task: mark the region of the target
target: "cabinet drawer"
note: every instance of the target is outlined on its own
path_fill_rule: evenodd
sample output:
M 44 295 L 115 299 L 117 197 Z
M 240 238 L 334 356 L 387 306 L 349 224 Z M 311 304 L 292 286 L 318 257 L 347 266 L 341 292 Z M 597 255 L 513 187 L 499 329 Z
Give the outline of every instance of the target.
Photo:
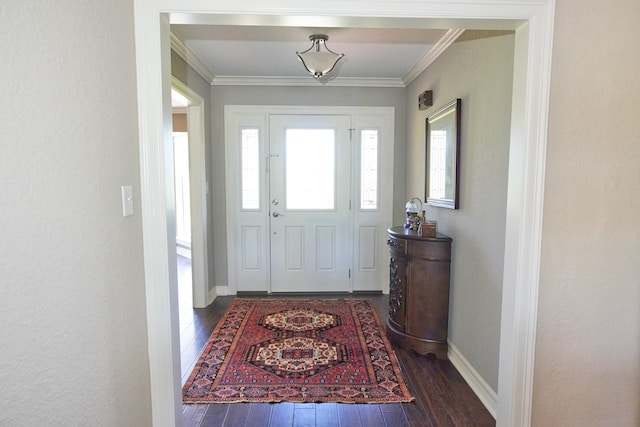
M 407 251 L 412 257 L 430 260 L 445 261 L 450 261 L 450 251 L 451 243 L 448 241 L 416 241 L 412 240 L 407 242 L 408 246 Z
M 389 248 L 389 250 L 398 253 L 402 254 L 406 254 L 407 246 L 407 241 L 404 239 L 398 239 L 394 237 L 390 236 L 389 236 L 387 240 L 387 244 Z

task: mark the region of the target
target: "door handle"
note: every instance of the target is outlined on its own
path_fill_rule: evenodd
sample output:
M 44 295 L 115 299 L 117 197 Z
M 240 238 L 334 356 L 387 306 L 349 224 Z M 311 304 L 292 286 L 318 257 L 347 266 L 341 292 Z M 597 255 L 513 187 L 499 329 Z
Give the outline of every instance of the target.
M 272 215 L 275 218 L 282 216 L 284 216 L 284 215 L 277 212 L 273 212 Z

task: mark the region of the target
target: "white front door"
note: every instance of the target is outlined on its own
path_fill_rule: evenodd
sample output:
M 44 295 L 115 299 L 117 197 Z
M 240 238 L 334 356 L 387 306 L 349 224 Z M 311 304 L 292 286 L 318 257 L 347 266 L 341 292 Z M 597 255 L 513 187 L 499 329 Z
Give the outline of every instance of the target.
M 351 292 L 352 241 L 351 237 L 352 217 L 350 208 L 351 184 L 351 147 L 349 135 L 350 117 L 342 115 L 271 115 L 269 122 L 269 217 L 271 268 L 271 292 Z
M 226 209 L 229 286 L 216 287 L 219 295 L 241 292 L 325 292 L 388 291 L 387 228 L 392 225 L 394 144 L 394 109 L 387 107 L 225 106 Z

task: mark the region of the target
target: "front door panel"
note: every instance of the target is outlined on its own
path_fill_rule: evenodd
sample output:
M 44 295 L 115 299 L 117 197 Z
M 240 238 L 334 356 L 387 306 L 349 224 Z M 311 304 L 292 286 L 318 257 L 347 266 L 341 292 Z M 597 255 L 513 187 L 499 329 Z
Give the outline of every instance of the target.
M 352 261 L 351 234 L 350 193 L 351 189 L 350 164 L 349 116 L 283 115 L 271 115 L 270 120 L 269 175 L 271 277 L 271 291 L 276 292 L 347 292 L 351 290 L 350 271 Z

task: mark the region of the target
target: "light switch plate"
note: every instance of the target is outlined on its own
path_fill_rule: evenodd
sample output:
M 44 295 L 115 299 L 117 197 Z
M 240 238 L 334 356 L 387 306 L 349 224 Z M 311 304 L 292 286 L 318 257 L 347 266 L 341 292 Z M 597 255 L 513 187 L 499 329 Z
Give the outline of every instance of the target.
M 121 188 L 122 200 L 123 216 L 126 217 L 134 215 L 134 208 L 133 199 L 132 186 L 122 186 Z

